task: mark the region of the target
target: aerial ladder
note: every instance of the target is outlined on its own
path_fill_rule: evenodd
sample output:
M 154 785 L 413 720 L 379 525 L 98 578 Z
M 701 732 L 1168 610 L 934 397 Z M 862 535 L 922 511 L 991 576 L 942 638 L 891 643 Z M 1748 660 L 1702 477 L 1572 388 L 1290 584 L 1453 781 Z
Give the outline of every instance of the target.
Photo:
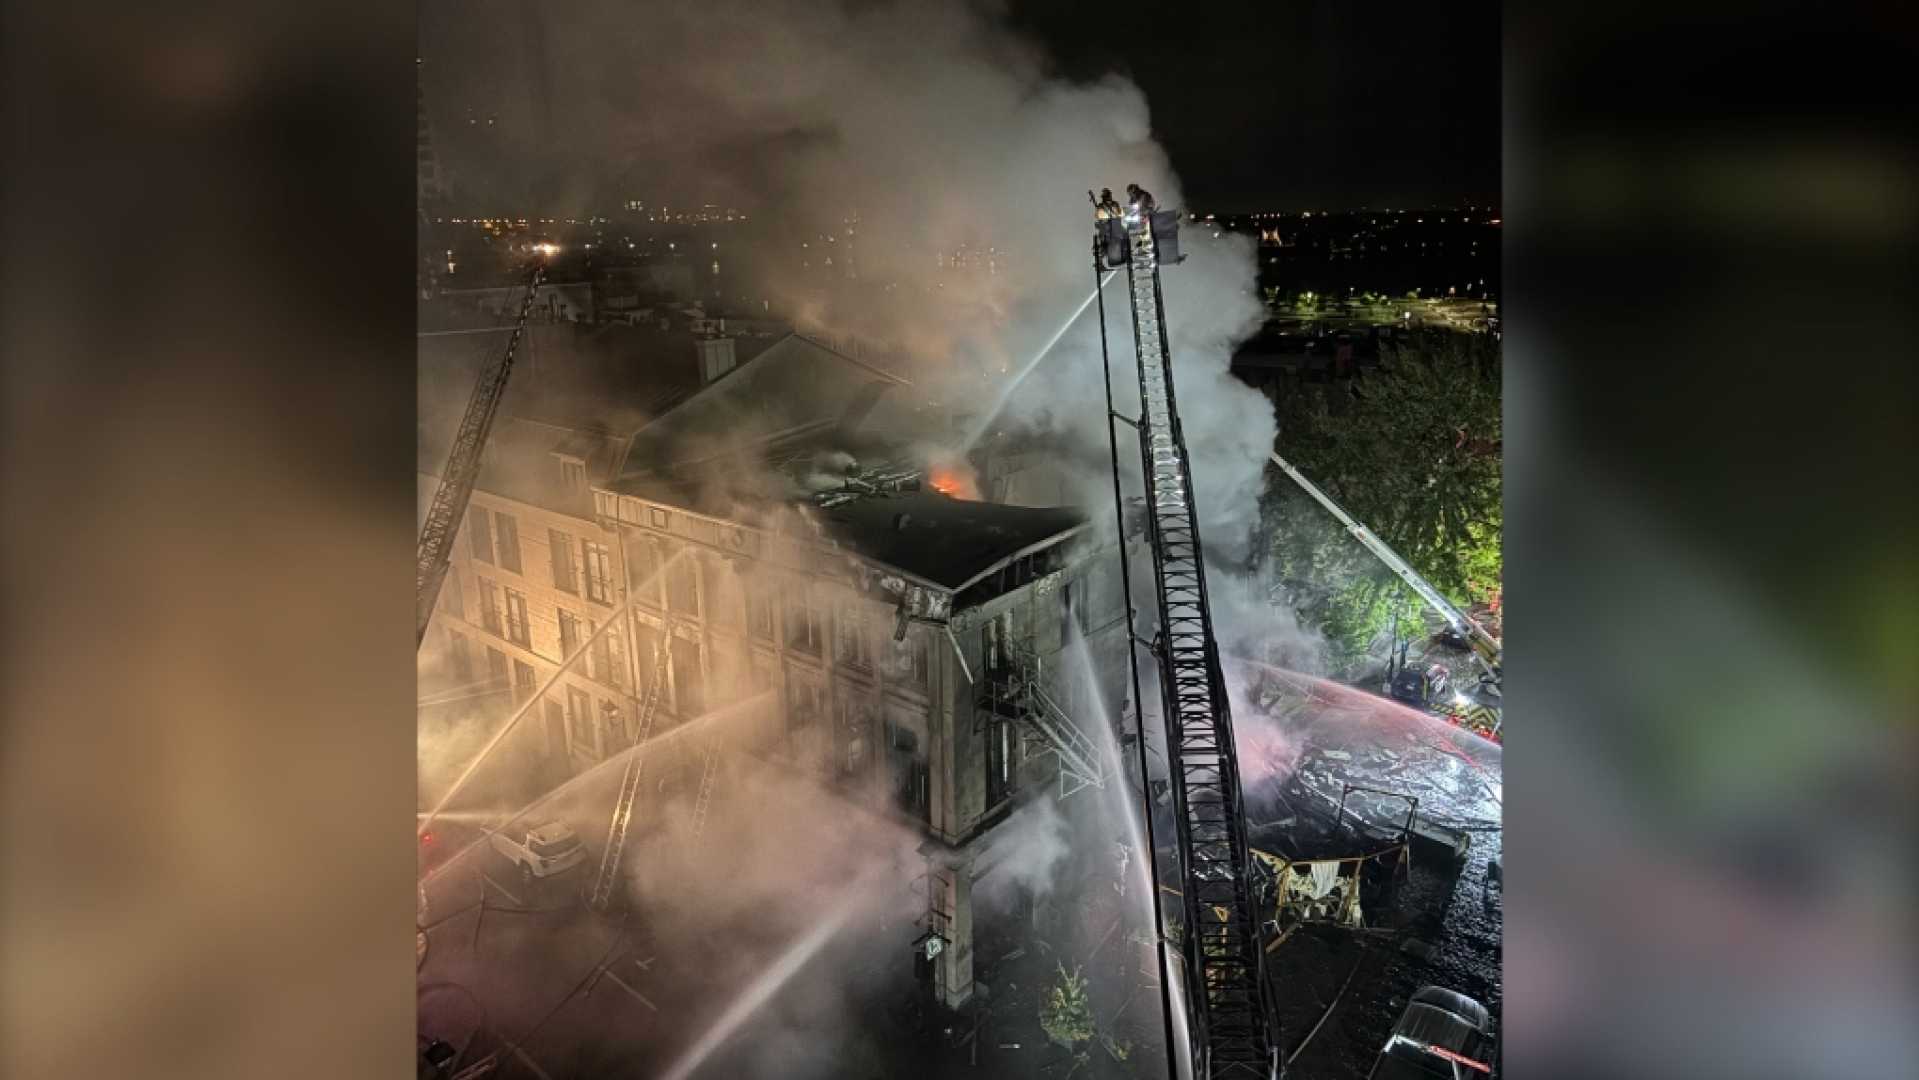
M 1170 262 L 1177 262 L 1177 215 L 1136 204 L 1120 216 L 1100 219 L 1093 247 L 1095 274 L 1125 265 L 1129 281 L 1141 404 L 1138 418 L 1112 416 L 1136 428 L 1140 438 L 1146 498 L 1146 527 L 1152 556 L 1160 633 L 1152 649 L 1158 661 L 1167 753 L 1183 877 L 1185 995 L 1193 1076 L 1210 1079 L 1274 1080 L 1280 1072 L 1276 1018 L 1267 984 L 1228 701 L 1210 612 L 1189 460 L 1176 401 L 1160 276 L 1162 245 Z
M 1338 520 L 1349 533 L 1400 578 L 1446 622 L 1453 633 L 1466 642 L 1483 673 L 1483 681 L 1496 695 L 1500 691 L 1503 672 L 1501 642 L 1480 623 L 1454 605 L 1369 528 L 1360 522 L 1279 454 L 1275 451 L 1270 454 L 1271 460 L 1310 496 Z
M 481 465 L 482 453 L 511 373 L 515 355 L 524 334 L 536 294 L 545 276 L 545 265 L 533 268 L 512 335 L 500 359 L 482 371 L 452 444 L 443 474 L 421 529 L 416 552 L 416 648 L 423 642 L 449 563 L 453 540 L 465 515 Z
M 589 905 L 597 911 L 606 912 L 619 881 L 619 870 L 643 771 L 645 750 L 657 715 L 667 676 L 673 634 L 670 622 L 655 653 L 652 675 L 641 703 L 637 735 L 624 769 L 599 867 L 587 896 Z

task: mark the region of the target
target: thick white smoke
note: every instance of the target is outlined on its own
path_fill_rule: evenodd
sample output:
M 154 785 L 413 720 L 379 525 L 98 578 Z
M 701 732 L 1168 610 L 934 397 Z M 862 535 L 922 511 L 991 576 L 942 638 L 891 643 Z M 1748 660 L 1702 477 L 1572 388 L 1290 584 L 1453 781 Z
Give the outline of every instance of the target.
M 1000 904 L 1021 894 L 1040 900 L 1052 891 L 1056 876 L 1070 852 L 1071 829 L 1051 798 L 1042 797 L 1031 800 L 1017 810 L 993 832 L 991 845 L 980 855 L 979 868 L 984 875 L 978 880 L 977 895 Z

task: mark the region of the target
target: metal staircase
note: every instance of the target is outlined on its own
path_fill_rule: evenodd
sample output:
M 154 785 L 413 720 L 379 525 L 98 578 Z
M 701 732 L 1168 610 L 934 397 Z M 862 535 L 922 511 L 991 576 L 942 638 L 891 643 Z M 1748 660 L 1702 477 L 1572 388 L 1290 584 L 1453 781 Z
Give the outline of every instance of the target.
M 986 671 L 979 706 L 991 714 L 1018 724 L 1022 738 L 1057 756 L 1061 799 L 1088 787 L 1104 788 L 1106 777 L 1095 745 L 1043 689 L 1038 656 L 1010 645 L 1000 645 L 1001 662 Z
M 1185 943 L 1196 1075 L 1212 1078 L 1277 1076 L 1278 1064 L 1246 844 L 1230 714 L 1210 618 L 1200 537 L 1193 505 L 1191 474 L 1175 397 L 1151 215 L 1142 214 L 1126 219 L 1129 278 L 1142 405 L 1137 424 L 1141 439 L 1160 628 L 1156 644 L 1184 877 Z
M 665 684 L 672 640 L 672 629 L 669 622 L 660 645 L 656 650 L 653 674 L 641 703 L 636 739 L 627 760 L 598 871 L 588 895 L 588 903 L 595 911 L 606 911 L 617 885 L 620 864 L 643 770 L 645 747 L 649 739 Z

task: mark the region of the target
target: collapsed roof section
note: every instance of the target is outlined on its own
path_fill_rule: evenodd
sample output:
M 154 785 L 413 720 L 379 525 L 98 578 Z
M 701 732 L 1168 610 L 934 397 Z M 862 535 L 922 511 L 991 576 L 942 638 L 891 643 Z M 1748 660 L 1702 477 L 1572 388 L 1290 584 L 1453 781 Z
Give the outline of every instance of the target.
M 636 523 L 645 520 L 638 503 L 692 512 L 720 522 L 748 524 L 803 520 L 817 539 L 942 595 L 939 610 L 981 602 L 1017 584 L 1004 577 L 1010 567 L 1039 568 L 1034 558 L 1086 529 L 1086 517 L 1072 508 L 1029 508 L 958 499 L 922 486 L 926 469 L 940 453 L 941 416 L 921 401 L 911 381 L 796 334 L 788 336 L 643 427 L 632 439 L 621 476 L 600 488 L 603 515 Z

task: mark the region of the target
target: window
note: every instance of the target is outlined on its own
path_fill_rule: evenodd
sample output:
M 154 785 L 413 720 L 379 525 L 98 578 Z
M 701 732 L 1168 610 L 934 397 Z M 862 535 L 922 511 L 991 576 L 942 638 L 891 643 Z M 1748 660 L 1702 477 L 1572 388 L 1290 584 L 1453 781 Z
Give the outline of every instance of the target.
M 583 544 L 585 558 L 586 584 L 586 596 L 598 604 L 612 605 L 610 553 L 604 545 L 586 540 Z
M 508 677 L 508 664 L 507 657 L 497 649 L 488 646 L 487 651 L 487 658 L 489 682 L 502 686 L 506 685 Z
M 707 617 L 715 626 L 737 630 L 741 622 L 741 593 L 739 576 L 729 561 L 718 556 L 701 559 Z
M 465 530 L 469 540 L 471 558 L 483 562 L 490 563 L 494 561 L 492 540 L 489 528 L 489 515 L 484 509 L 474 508 L 469 510 Z
M 600 706 L 600 714 L 603 744 L 610 751 L 615 748 L 623 747 L 628 743 L 624 712 L 619 705 L 611 701 L 601 701 Z
M 674 642 L 670 657 L 676 706 L 675 711 L 682 719 L 701 715 L 705 710 L 705 706 L 699 644 L 681 639 Z
M 562 609 L 558 612 L 559 635 L 562 659 L 572 656 L 580 646 L 582 639 L 580 618 L 572 613 Z
M 629 561 L 627 565 L 629 591 L 643 603 L 656 607 L 660 606 L 661 585 L 658 579 L 660 561 L 656 542 L 649 538 L 642 536 L 629 546 L 628 553 Z
M 923 822 L 928 819 L 930 776 L 927 763 L 919 748 L 919 737 L 915 730 L 906 724 L 889 719 L 885 726 L 885 748 L 888 779 L 897 806 L 909 815 Z
M 449 631 L 448 638 L 453 672 L 463 683 L 472 681 L 472 666 L 466 638 L 457 632 Z
M 499 566 L 515 573 L 522 573 L 521 554 L 516 519 L 508 514 L 496 511 L 493 516 L 497 541 Z
M 799 578 L 787 593 L 786 608 L 786 644 L 789 649 L 815 657 L 821 656 L 823 631 L 821 613 L 815 605 L 811 583 Z
M 752 589 L 747 592 L 746 598 L 747 620 L 749 632 L 755 637 L 770 642 L 773 636 L 773 599 L 769 592 L 763 589 Z
M 736 641 L 717 640 L 711 652 L 712 674 L 709 686 L 710 696 L 715 704 L 731 703 L 745 696 L 749 688 L 748 659 L 745 646 Z
M 824 709 L 824 693 L 822 685 L 813 677 L 789 670 L 788 684 L 790 693 L 789 712 L 789 730 L 798 735 L 818 728 Z
M 524 594 L 512 589 L 504 589 L 506 612 L 505 637 L 524 647 L 530 647 L 530 628 L 525 598 Z
M 625 688 L 625 657 L 617 629 L 611 629 L 594 638 L 591 647 L 591 674 L 593 678 L 617 688 Z
M 919 627 L 909 627 L 907 635 L 902 641 L 888 640 L 882 647 L 882 659 L 883 675 L 890 686 L 922 690 L 927 686 L 928 662 L 925 633 Z
M 546 753 L 552 756 L 563 756 L 566 751 L 566 716 L 564 708 L 549 696 L 544 703 L 547 717 L 547 738 Z
M 686 557 L 678 558 L 668 557 L 667 582 L 668 603 L 673 612 L 698 617 L 697 575 L 700 560 L 689 553 Z
M 501 616 L 498 585 L 486 578 L 482 577 L 477 579 L 481 601 L 482 623 L 486 630 L 493 634 L 503 636 L 503 625 Z
M 522 694 L 530 693 L 537 687 L 535 670 L 529 665 L 516 659 L 513 662 L 516 697 Z
M 585 468 L 583 462 L 576 460 L 561 459 L 563 487 L 569 491 L 584 491 L 587 487 L 587 482 Z
M 618 627 L 608 631 L 604 638 L 607 643 L 608 673 L 607 681 L 616 688 L 625 689 L 628 672 L 628 666 L 624 641 Z
M 579 589 L 571 536 L 563 532 L 549 529 L 549 538 L 551 565 L 554 586 L 564 591 L 576 594 Z
M 440 600 L 441 609 L 456 618 L 465 619 L 465 608 L 460 576 L 456 569 L 449 569 L 444 579 Z
M 872 670 L 872 655 L 863 612 L 855 601 L 850 601 L 839 604 L 835 620 L 837 633 L 836 656 L 840 663 L 862 670 Z
M 750 684 L 752 692 L 756 695 L 777 689 L 778 677 L 776 663 L 755 653 L 750 660 Z
M 1013 724 L 1001 718 L 991 718 L 987 724 L 986 771 L 986 804 L 989 809 L 997 806 L 1011 796 L 1013 789 L 1014 765 Z
M 590 697 L 583 691 L 570 685 L 567 689 L 567 716 L 569 735 L 574 751 L 597 755 L 599 751 L 594 731 Z
M 664 634 L 641 621 L 636 628 L 636 658 L 640 666 L 640 690 L 648 690 L 659 677 L 660 651 L 664 646 Z
M 860 697 L 845 695 L 840 700 L 839 751 L 839 764 L 844 775 L 853 776 L 862 771 L 866 764 L 866 753 L 874 718 L 874 710 L 871 703 Z

